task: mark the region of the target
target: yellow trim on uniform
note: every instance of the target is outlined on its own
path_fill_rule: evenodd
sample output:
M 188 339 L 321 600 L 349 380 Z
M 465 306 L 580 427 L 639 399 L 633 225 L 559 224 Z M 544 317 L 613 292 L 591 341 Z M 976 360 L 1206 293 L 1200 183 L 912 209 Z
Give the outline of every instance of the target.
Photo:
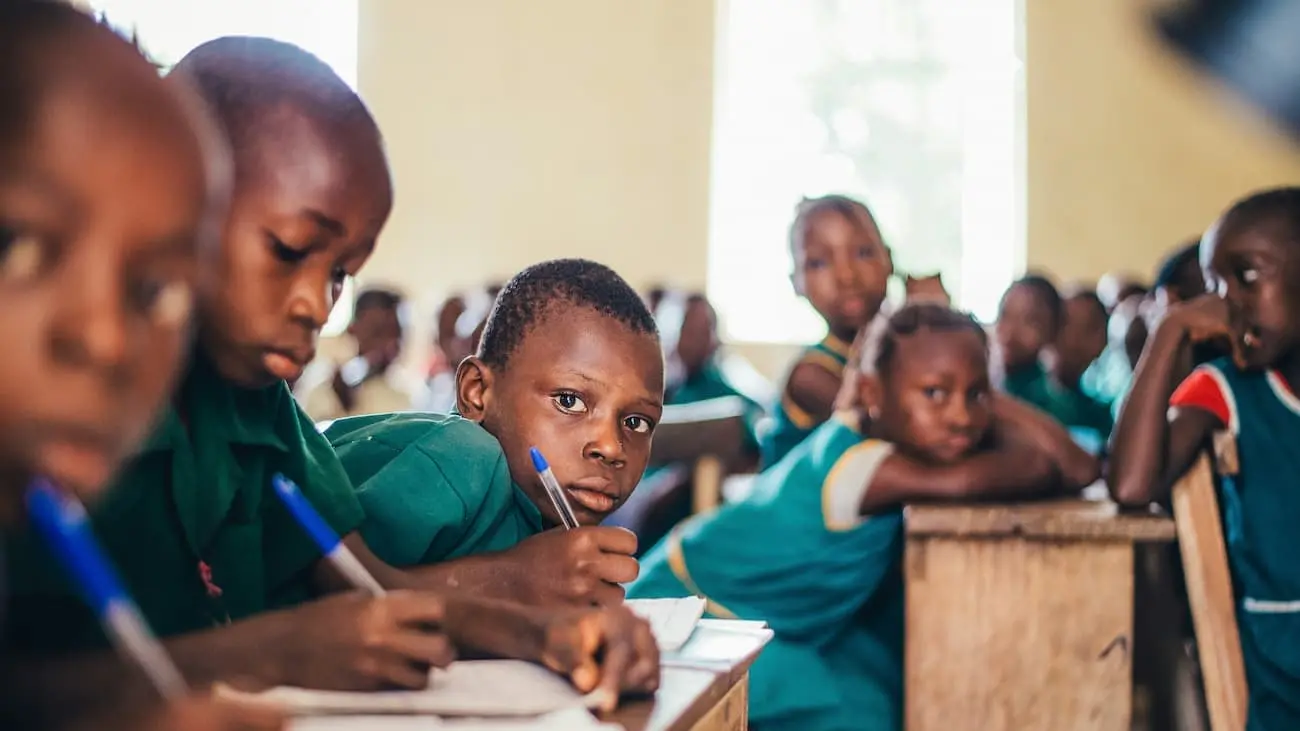
M 844 468 L 860 453 L 867 450 L 880 448 L 882 442 L 877 439 L 868 439 L 849 448 L 838 458 L 825 479 L 822 486 L 822 501 L 823 523 L 827 530 L 833 532 L 846 532 L 856 528 L 868 518 L 864 515 L 860 520 L 849 523 L 837 523 L 833 521 L 830 512 L 830 495 L 837 478 Z
M 820 366 L 832 373 L 836 375 L 842 375 L 846 364 L 838 360 L 833 356 L 827 353 L 819 351 L 809 351 L 800 359 L 799 364 L 807 363 Z
M 796 404 L 788 394 L 782 396 L 781 407 L 791 422 L 797 427 L 804 430 L 810 429 L 817 425 L 817 421 L 813 416 Z
M 847 359 L 850 354 L 851 348 L 851 344 L 840 339 L 836 336 L 832 334 L 828 334 L 821 344 L 828 349 L 842 356 Z
M 726 619 L 738 619 L 737 615 L 705 595 L 695 583 L 687 568 L 680 536 L 681 524 L 670 531 L 667 547 L 668 565 L 673 574 L 691 594 L 704 599 L 706 603 L 705 608 L 708 613 L 716 617 Z

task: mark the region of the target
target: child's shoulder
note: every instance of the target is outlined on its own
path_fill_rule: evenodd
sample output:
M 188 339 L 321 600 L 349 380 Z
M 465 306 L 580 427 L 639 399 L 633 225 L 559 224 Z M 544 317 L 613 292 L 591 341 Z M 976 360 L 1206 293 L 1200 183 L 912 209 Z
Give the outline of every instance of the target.
M 431 460 L 450 463 L 479 461 L 485 459 L 494 462 L 503 456 L 500 444 L 481 426 L 460 416 L 415 412 L 400 412 L 349 417 L 332 422 L 324 432 L 326 438 L 339 454 L 391 453 L 415 450 Z
M 796 365 L 807 364 L 816 365 L 837 374 L 841 372 L 847 362 L 851 345 L 832 335 L 827 335 L 824 339 L 803 349 Z

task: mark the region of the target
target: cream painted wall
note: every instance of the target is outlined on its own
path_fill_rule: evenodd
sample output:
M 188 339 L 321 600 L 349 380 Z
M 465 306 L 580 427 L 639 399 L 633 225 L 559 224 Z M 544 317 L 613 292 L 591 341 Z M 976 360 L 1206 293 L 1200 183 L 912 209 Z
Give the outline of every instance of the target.
M 360 0 L 360 87 L 385 132 L 397 184 L 397 208 L 363 280 L 396 283 L 416 297 L 421 344 L 434 301 L 448 290 L 506 276 L 526 264 L 560 255 L 584 255 L 608 262 L 639 286 L 663 279 L 699 287 L 706 279 L 714 23 L 713 0 L 474 0 Z M 1028 264 L 1067 279 L 1091 279 L 1112 268 L 1148 274 L 1163 252 L 1204 227 L 1232 197 L 1262 185 L 1300 181 L 1300 154 L 1288 142 L 1231 108 L 1149 39 L 1140 12 L 1147 4 L 1123 0 L 1026 0 Z M 740 346 L 766 372 L 778 376 L 792 348 Z
M 1028 264 L 1067 278 L 1090 279 L 1112 269 L 1130 269 L 1149 277 L 1161 256 L 1173 246 L 1202 231 L 1231 200 L 1255 188 L 1284 183 L 1300 184 L 1300 149 L 1225 99 L 1224 95 L 1156 45 L 1141 13 L 1154 4 L 1125 0 L 1024 0 L 1026 11 Z
M 611 265 L 637 286 L 665 279 L 687 286 L 703 286 L 706 272 L 714 10 L 710 0 L 544 0 L 361 0 L 359 86 L 385 132 L 397 190 L 396 208 L 377 252 L 364 273 L 365 280 L 397 283 L 418 298 L 422 315 L 448 290 L 507 277 L 525 265 L 560 256 L 587 256 Z

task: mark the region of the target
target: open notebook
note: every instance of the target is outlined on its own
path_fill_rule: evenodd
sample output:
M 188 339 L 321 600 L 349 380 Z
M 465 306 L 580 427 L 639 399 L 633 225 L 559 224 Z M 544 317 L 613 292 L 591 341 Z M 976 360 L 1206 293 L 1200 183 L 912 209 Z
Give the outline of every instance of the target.
M 598 693 L 581 695 L 563 678 L 540 666 L 517 660 L 458 661 L 445 669 L 432 671 L 429 688 L 416 691 L 344 692 L 281 687 L 258 693 L 246 693 L 223 686 L 217 686 L 217 694 L 239 702 L 271 706 L 293 715 L 360 714 L 419 714 L 449 717 L 532 717 L 564 710 L 592 708 L 599 706 L 603 697 Z
M 621 725 L 600 722 L 585 709 L 569 709 L 533 718 L 499 718 L 445 719 L 428 716 L 328 716 L 295 719 L 289 727 L 289 731 L 621 731 Z
M 672 652 L 681 648 L 690 638 L 705 611 L 705 601 L 697 596 L 683 598 L 641 599 L 626 600 L 625 604 L 628 608 L 649 622 L 661 652 Z

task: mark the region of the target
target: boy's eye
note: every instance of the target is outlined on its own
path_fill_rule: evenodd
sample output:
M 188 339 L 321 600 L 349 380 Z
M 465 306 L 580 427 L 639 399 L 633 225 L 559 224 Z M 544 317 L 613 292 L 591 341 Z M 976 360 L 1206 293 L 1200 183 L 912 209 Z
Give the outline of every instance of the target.
M 1252 268 L 1245 268 L 1240 273 L 1240 280 L 1246 284 L 1253 284 L 1259 280 L 1259 273 L 1258 269 Z
M 164 327 L 177 327 L 184 323 L 188 318 L 192 308 L 193 296 L 191 287 L 187 282 L 177 279 L 144 279 L 132 282 L 129 291 L 132 306 L 136 311 L 146 314 L 156 325 Z
M 809 258 L 805 263 L 805 269 L 810 270 L 818 270 L 825 267 L 827 264 L 826 260 L 819 258 Z
M 874 248 L 869 246 L 863 246 L 858 248 L 856 254 L 859 259 L 869 259 L 874 258 L 876 252 Z
M 983 404 L 987 402 L 990 394 L 986 388 L 972 388 L 968 394 L 968 399 L 973 402 L 979 404 Z
M 586 405 L 577 394 L 570 392 L 561 392 L 552 396 L 553 403 L 562 411 L 569 413 L 585 413 L 587 409 Z
M 292 264 L 303 261 L 307 257 L 308 252 L 304 250 L 295 249 L 287 245 L 275 235 L 268 232 L 266 235 L 273 254 L 281 261 Z
M 45 248 L 35 235 L 21 233 L 5 228 L 0 228 L 0 280 L 12 282 L 21 282 L 32 278 L 40 271 L 46 256 Z
M 923 394 L 928 400 L 935 401 L 941 400 L 945 398 L 947 394 L 947 390 L 939 387 L 927 387 L 923 389 Z
M 653 423 L 647 418 L 635 415 L 627 417 L 624 421 L 625 426 L 632 431 L 636 433 L 647 434 L 651 432 L 653 428 Z

